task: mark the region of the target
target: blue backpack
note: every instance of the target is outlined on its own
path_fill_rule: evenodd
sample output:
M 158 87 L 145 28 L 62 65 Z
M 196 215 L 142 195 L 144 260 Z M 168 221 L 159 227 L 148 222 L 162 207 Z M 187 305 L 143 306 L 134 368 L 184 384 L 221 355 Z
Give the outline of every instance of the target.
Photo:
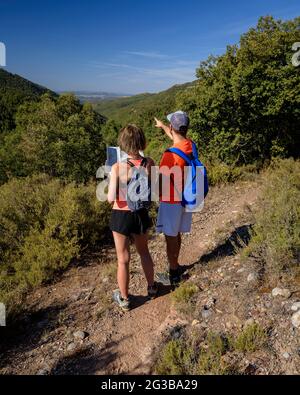
M 189 168 L 184 188 L 182 202 L 182 206 L 186 208 L 191 211 L 196 211 L 203 206 L 204 200 L 208 194 L 209 190 L 209 185 L 207 171 L 206 167 L 202 163 L 199 159 L 197 147 L 193 141 L 193 153 L 190 155 L 185 154 L 183 151 L 177 148 L 171 148 L 166 151 L 177 155 L 184 160 Z
M 137 167 L 129 160 L 127 160 L 127 164 L 133 169 L 133 174 L 127 185 L 127 204 L 131 212 L 136 212 L 145 209 L 149 210 L 151 207 L 151 187 L 150 183 L 149 176 L 146 169 L 147 169 L 148 160 L 144 157 L 139 167 Z

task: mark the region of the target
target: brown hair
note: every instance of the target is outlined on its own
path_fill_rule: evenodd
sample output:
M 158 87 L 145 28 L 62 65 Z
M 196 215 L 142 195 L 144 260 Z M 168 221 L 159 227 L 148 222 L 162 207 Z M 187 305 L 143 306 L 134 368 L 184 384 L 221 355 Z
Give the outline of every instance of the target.
M 182 126 L 181 125 L 180 130 L 175 130 L 173 127 L 173 131 L 177 134 L 181 135 L 182 137 L 186 137 L 188 132 L 189 128 L 188 126 Z
M 135 154 L 140 152 L 138 151 L 144 151 L 146 147 L 146 140 L 145 135 L 142 129 L 137 126 L 133 124 L 131 124 L 126 127 L 122 129 L 121 129 L 119 137 L 118 143 L 122 151 L 126 152 L 127 154 L 129 153 L 133 153 Z

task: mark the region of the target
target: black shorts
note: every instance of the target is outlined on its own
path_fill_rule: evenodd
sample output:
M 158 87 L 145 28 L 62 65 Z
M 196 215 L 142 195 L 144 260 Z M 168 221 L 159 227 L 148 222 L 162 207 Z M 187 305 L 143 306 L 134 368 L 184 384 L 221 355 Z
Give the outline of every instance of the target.
M 113 210 L 111 215 L 110 226 L 111 231 L 124 235 L 128 237 L 132 235 L 139 235 L 146 234 L 151 226 L 151 222 L 148 211 L 149 210 L 143 209 L 136 212 L 117 210 Z

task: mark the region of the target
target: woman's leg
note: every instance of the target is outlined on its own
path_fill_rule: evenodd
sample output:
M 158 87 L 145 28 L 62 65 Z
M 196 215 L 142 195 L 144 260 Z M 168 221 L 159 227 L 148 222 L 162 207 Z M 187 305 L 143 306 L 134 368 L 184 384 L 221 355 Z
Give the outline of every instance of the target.
M 118 271 L 117 275 L 118 283 L 122 298 L 128 299 L 129 293 L 129 282 L 130 276 L 129 272 L 130 254 L 130 243 L 128 237 L 115 232 L 113 232 L 118 261 Z
M 137 251 L 141 258 L 141 261 L 142 265 L 148 284 L 149 288 L 150 287 L 154 286 L 154 264 L 148 248 L 148 236 L 149 235 L 146 234 L 142 235 L 134 235 L 134 239 Z

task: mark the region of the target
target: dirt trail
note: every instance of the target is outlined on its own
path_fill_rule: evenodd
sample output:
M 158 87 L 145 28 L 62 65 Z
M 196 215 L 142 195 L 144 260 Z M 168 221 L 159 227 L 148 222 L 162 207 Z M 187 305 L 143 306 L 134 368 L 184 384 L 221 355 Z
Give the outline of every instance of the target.
M 115 266 L 115 255 L 113 249 L 108 249 L 91 257 L 68 271 L 54 283 L 40 288 L 30 295 L 27 301 L 27 311 L 14 330 L 10 329 L 4 344 L 0 345 L 1 358 L 0 365 L 0 373 L 25 374 L 103 374 L 148 373 L 151 368 L 151 358 L 153 351 L 159 344 L 167 329 L 176 326 L 180 320 L 172 309 L 168 289 L 156 300 L 149 302 L 146 298 L 146 286 L 142 275 L 138 257 L 133 252 L 131 271 L 131 290 L 134 297 L 135 308 L 128 314 L 123 314 L 110 303 L 110 295 L 115 286 L 114 270 Z M 218 245 L 218 231 L 243 225 L 243 215 L 256 201 L 259 194 L 259 182 L 251 181 L 215 188 L 211 191 L 204 211 L 194 215 L 193 233 L 184 237 L 181 258 L 181 263 L 185 265 L 196 265 L 203 255 L 213 250 Z M 162 237 L 154 236 L 151 241 L 151 247 L 158 272 L 166 269 L 165 243 Z M 75 331 L 84 331 L 78 337 L 85 335 L 86 339 L 74 338 Z

